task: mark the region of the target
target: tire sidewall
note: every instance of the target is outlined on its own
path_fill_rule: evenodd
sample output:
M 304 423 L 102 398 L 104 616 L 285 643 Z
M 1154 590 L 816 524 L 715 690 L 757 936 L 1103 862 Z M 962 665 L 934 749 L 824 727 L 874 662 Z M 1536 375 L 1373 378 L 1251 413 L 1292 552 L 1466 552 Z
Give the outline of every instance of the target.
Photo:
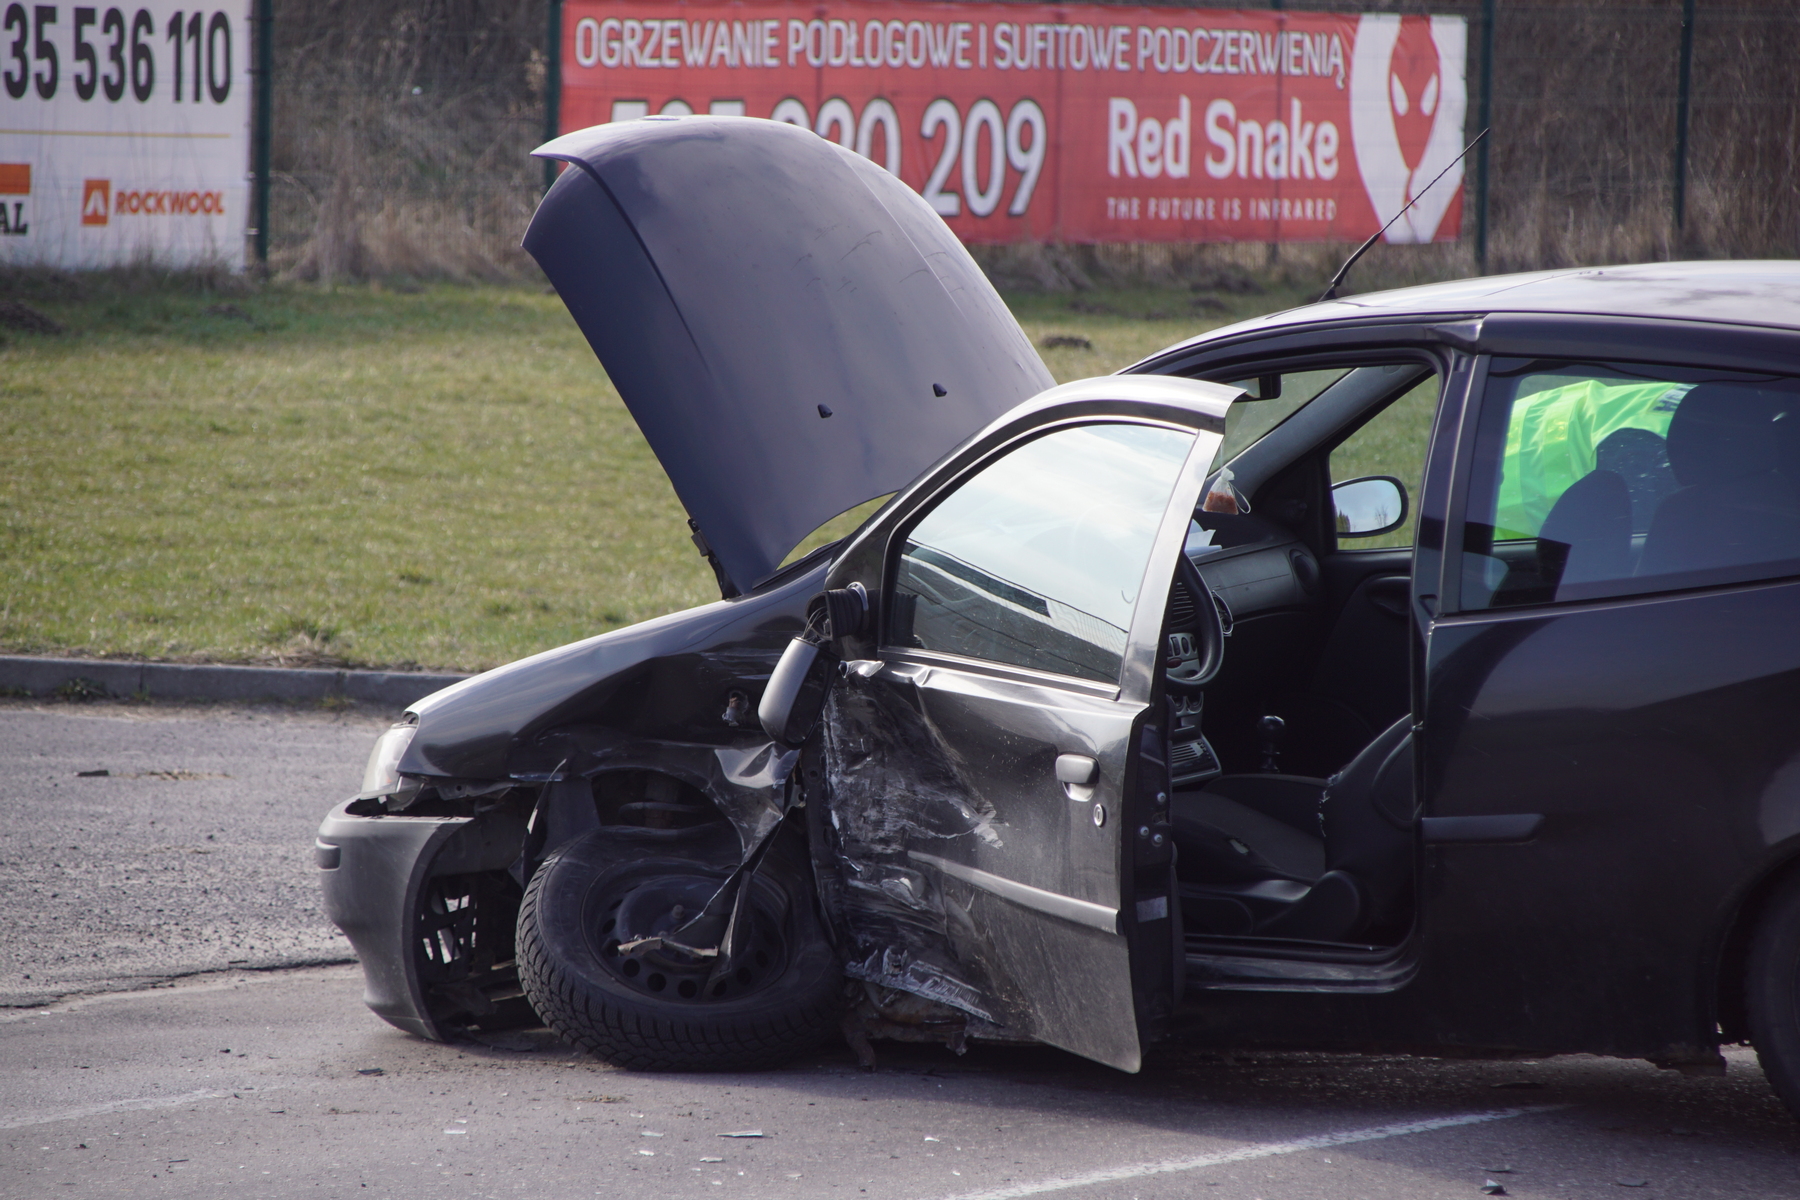
M 625 1066 L 663 1065 L 687 1069 L 735 1069 L 774 1063 L 820 1040 L 843 994 L 837 957 L 816 917 L 809 874 L 792 870 L 792 855 L 769 854 L 750 886 L 779 889 L 785 899 L 784 960 L 774 975 L 741 993 L 714 1000 L 661 999 L 634 989 L 601 960 L 601 942 L 593 933 L 601 904 L 622 877 L 651 878 L 661 865 L 676 873 L 715 875 L 722 883 L 737 861 L 690 832 L 600 829 L 553 853 L 534 875 L 519 917 L 521 976 L 527 994 L 552 1027 L 572 1041 Z M 657 1042 L 656 1053 L 637 1053 L 634 1042 Z M 730 1048 L 754 1044 L 762 1049 L 745 1055 Z
M 1753 1045 L 1768 1082 L 1796 1117 L 1800 1117 L 1800 873 L 1787 879 L 1777 890 L 1763 916 L 1750 952 L 1746 981 L 1746 1000 Z

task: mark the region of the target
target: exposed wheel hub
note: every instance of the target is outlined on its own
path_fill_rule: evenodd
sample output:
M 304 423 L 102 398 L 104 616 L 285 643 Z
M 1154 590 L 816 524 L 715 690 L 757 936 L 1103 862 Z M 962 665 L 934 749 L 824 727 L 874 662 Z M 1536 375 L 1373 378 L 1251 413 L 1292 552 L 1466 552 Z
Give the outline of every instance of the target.
M 734 934 L 735 952 L 728 971 L 716 979 L 719 960 L 711 955 L 690 954 L 657 939 L 623 952 L 620 947 L 667 936 L 700 950 L 719 946 L 727 918 L 711 918 L 684 929 L 707 905 L 723 882 L 723 877 L 693 873 L 619 879 L 599 906 L 596 940 L 604 967 L 635 990 L 667 1000 L 701 1002 L 734 998 L 777 974 L 785 957 L 778 918 L 753 882 L 740 927 Z

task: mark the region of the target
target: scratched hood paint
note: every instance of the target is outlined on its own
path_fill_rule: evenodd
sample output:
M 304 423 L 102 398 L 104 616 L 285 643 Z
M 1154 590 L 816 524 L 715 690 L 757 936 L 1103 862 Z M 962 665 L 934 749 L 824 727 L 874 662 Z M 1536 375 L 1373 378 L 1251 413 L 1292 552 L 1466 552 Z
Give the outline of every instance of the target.
M 1027 337 L 956 237 L 920 197 L 882 168 L 806 130 L 766 120 L 694 116 L 598 126 L 562 136 L 535 153 L 571 163 L 541 203 L 524 239 L 582 329 L 732 584 L 745 591 L 769 575 L 804 536 L 844 510 L 898 489 L 988 422 L 1054 383 Z

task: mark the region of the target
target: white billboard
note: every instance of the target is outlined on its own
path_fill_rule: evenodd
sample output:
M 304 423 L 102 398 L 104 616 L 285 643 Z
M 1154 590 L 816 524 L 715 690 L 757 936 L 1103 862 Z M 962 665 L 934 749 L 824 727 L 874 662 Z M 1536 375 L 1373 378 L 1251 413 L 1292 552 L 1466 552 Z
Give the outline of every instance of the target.
M 242 269 L 250 195 L 251 25 L 243 8 L 179 8 L 180 0 L 151 0 L 127 6 L 5 3 L 0 18 L 0 262 L 76 268 L 114 265 L 143 260 L 177 266 L 220 264 Z

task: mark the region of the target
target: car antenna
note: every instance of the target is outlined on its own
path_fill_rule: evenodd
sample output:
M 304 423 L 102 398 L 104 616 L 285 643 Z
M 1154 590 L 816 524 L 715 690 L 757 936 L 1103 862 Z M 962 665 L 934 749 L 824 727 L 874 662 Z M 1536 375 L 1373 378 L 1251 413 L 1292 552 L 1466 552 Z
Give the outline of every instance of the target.
M 1385 224 L 1356 249 L 1341 266 L 1317 302 L 1322 302 L 1336 298 L 1338 288 L 1351 268 L 1370 247 L 1433 186 L 1463 159 L 1490 131 L 1491 126 L 1482 130 L 1449 165 Z

